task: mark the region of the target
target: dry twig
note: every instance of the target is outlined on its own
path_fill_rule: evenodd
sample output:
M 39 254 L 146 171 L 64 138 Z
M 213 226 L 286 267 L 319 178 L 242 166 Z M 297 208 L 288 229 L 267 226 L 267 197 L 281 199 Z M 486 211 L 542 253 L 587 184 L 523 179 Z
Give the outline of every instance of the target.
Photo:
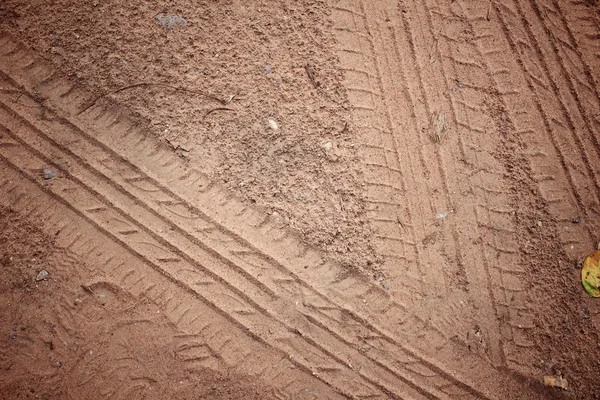
M 304 68 L 313 86 L 318 89 L 320 85 L 320 83 L 316 80 L 314 72 L 312 68 L 309 64 L 306 64 Z
M 162 83 L 153 83 L 143 82 L 122 87 L 118 89 L 99 96 L 92 101 L 81 110 L 78 114 L 81 114 L 96 104 L 100 99 L 109 95 L 114 94 L 130 89 L 138 87 L 156 86 L 168 88 L 176 91 L 180 91 L 190 93 L 204 97 L 209 99 L 214 100 L 224 105 L 227 104 L 226 100 L 220 99 L 219 97 L 199 91 L 184 88 Z
M 219 111 L 235 111 L 234 109 L 226 107 L 218 107 L 213 109 L 212 109 L 205 113 L 204 118 L 206 118 L 206 117 L 214 112 Z

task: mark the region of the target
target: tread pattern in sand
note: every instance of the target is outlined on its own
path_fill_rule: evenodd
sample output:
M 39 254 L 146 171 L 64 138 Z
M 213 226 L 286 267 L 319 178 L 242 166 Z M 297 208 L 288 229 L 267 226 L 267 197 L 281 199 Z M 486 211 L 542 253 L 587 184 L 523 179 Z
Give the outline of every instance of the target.
M 494 76 L 502 93 L 516 130 L 531 153 L 531 163 L 541 194 L 548 203 L 550 211 L 559 223 L 570 229 L 558 229 L 565 252 L 573 257 L 586 251 L 594 238 L 592 223 L 600 217 L 598 190 L 598 172 L 593 165 L 598 165 L 599 147 L 592 142 L 594 136 L 586 126 L 581 114 L 573 112 L 582 108 L 566 106 L 568 101 L 575 101 L 574 97 L 563 90 L 566 85 L 557 85 L 555 80 L 572 79 L 566 71 L 562 60 L 549 63 L 546 57 L 557 54 L 547 49 L 548 38 L 534 36 L 533 29 L 539 20 L 530 15 L 532 27 L 522 24 L 528 3 L 524 5 L 507 1 L 495 7 L 497 27 L 505 34 L 495 44 L 499 50 L 513 51 L 517 56 L 515 61 L 508 59 L 502 62 L 511 64 L 508 69 L 523 72 L 513 77 L 502 73 L 504 67 L 492 66 L 498 73 Z M 576 218 L 582 218 L 584 223 L 573 227 L 569 222 Z M 531 101 L 523 102 L 524 90 L 528 90 Z M 490 63 L 501 63 L 501 58 L 489 58 Z M 563 72 L 553 71 L 562 66 Z
M 588 85 L 595 91 L 597 96 L 600 89 L 600 37 L 600 17 L 594 7 L 584 1 L 573 0 L 563 3 L 555 1 L 542 7 L 541 14 L 551 21 L 552 34 L 556 39 L 557 45 L 563 46 L 565 51 L 569 52 L 576 62 L 579 56 L 581 63 L 575 63 L 574 68 L 583 68 L 588 81 L 583 85 Z M 575 78 L 586 82 L 581 74 Z M 594 122 L 599 123 L 597 113 Z
M 367 5 L 359 0 L 332 1 L 341 64 L 344 69 L 356 126 L 365 147 L 363 168 L 368 183 L 366 188 L 371 210 L 370 219 L 377 233 L 378 252 L 387 260 L 383 268 L 402 277 L 393 283 L 401 287 L 394 292 L 395 297 L 419 299 L 434 287 L 446 296 L 449 318 L 435 321 L 443 329 L 459 326 L 460 306 L 443 288 L 462 283 L 469 288 L 469 297 L 478 307 L 476 318 L 484 328 L 491 362 L 528 373 L 537 357 L 529 332 L 534 326 L 527 290 L 526 268 L 514 213 L 507 206 L 518 201 L 510 181 L 506 179 L 515 165 L 503 135 L 507 135 L 526 153 L 532 173 L 533 190 L 542 197 L 556 222 L 563 250 L 571 256 L 587 251 L 594 241 L 593 222 L 598 220 L 598 161 L 599 149 L 594 117 L 598 98 L 589 68 L 574 48 L 574 40 L 563 17 L 559 21 L 566 32 L 564 41 L 552 37 L 547 18 L 539 18 L 541 6 L 548 13 L 559 6 L 529 2 L 523 5 L 508 1 L 486 3 L 434 1 L 400 3 L 393 0 Z M 432 232 L 434 214 L 452 209 L 451 217 L 439 229 L 443 239 L 438 247 L 425 246 Z M 443 113 L 447 131 L 439 144 L 429 141 L 433 120 Z M 532 27 L 523 27 L 524 19 L 532 21 Z
M 142 207 L 136 207 L 135 200 L 126 198 L 114 187 L 109 187 L 107 181 L 87 168 L 82 158 L 69 157 L 41 131 L 26 125 L 26 121 L 15 119 L 4 108 L 0 114 L 4 123 L 4 139 L 1 153 L 5 162 L 12 166 L 14 176 L 20 165 L 27 164 L 22 173 L 32 181 L 41 183 L 40 171 L 45 168 L 60 169 L 55 160 L 63 160 L 69 163 L 68 172 L 60 171 L 60 177 L 46 184 L 45 188 L 70 207 L 148 264 L 157 272 L 167 277 L 181 290 L 190 292 L 250 333 L 252 337 L 282 351 L 290 361 L 289 369 L 292 361 L 330 384 L 342 393 L 371 396 L 384 394 L 351 370 L 352 362 L 359 365 L 365 363 L 355 351 L 343 359 L 313 341 L 329 340 L 328 346 L 341 345 L 331 336 L 325 339 L 322 335 L 329 330 L 300 320 L 298 316 L 289 314 L 290 307 L 273 300 L 274 295 L 256 282 L 248 282 L 248 277 L 235 273 L 233 265 L 220 262 L 181 235 L 171 224 L 152 216 Z M 132 261 L 122 266 L 123 276 L 115 282 L 120 287 L 132 287 L 132 291 L 146 293 L 152 290 L 156 276 L 137 277 L 138 269 Z M 172 319 L 178 325 L 191 323 L 198 319 L 210 320 L 215 318 L 201 316 L 187 301 L 171 307 L 176 314 Z M 83 248 L 85 253 L 93 253 L 105 248 L 90 237 L 65 246 L 75 252 Z M 238 352 L 240 348 L 229 345 L 237 339 L 233 336 L 218 349 L 227 352 Z M 13 193 L 14 188 L 10 186 L 8 201 L 14 200 L 18 204 L 27 197 Z M 61 139 L 59 130 L 51 130 L 53 139 Z M 203 226 L 189 216 L 197 230 Z M 144 188 L 147 198 L 152 190 L 147 184 Z M 77 149 L 75 142 L 70 142 L 70 149 Z M 60 210 L 51 213 L 61 215 Z M 255 362 L 248 362 L 249 368 Z M 278 362 L 275 367 L 282 368 Z M 18 184 L 18 179 L 11 180 Z
M 389 177 L 389 185 L 398 187 L 395 209 L 379 207 L 380 193 L 373 191 L 372 219 L 376 227 L 381 227 L 380 221 L 387 220 L 391 226 L 398 215 L 411 232 L 398 225 L 393 234 L 402 237 L 410 233 L 419 258 L 408 259 L 403 264 L 383 251 L 392 269 L 411 269 L 404 264 L 422 265 L 433 275 L 450 279 L 454 275 L 469 283 L 478 304 L 483 305 L 479 319 L 490 323 L 485 330 L 488 337 L 490 356 L 495 364 L 502 365 L 503 359 L 498 328 L 487 315 L 498 315 L 509 290 L 502 275 L 510 272 L 498 267 L 498 258 L 518 271 L 521 260 L 515 250 L 514 229 L 510 212 L 501 206 L 509 202 L 509 193 L 503 182 L 503 166 L 491 155 L 497 144 L 484 135 L 494 124 L 484 108 L 486 93 L 469 78 L 482 75 L 481 66 L 475 62 L 461 60 L 455 53 L 477 56 L 476 50 L 470 43 L 462 43 L 461 49 L 453 50 L 449 46 L 459 41 L 453 37 L 462 23 L 411 3 L 405 11 L 392 2 L 378 7 L 366 7 L 357 2 L 353 4 L 338 5 L 334 19 L 338 24 L 341 63 L 346 68 L 352 103 L 361 105 L 355 111 L 364 125 L 358 126 L 366 143 L 365 168 L 368 177 L 374 157 L 386 161 L 372 177 Z M 429 233 L 424 227 L 431 226 L 436 212 L 454 211 L 443 229 L 445 258 L 421 245 Z M 440 147 L 428 139 L 431 127 L 426 123 L 439 114 L 445 115 L 451 130 L 461 132 L 447 136 Z M 444 288 L 449 282 L 433 280 L 422 271 L 408 276 L 424 277 L 425 282 L 415 279 L 414 286 Z M 378 147 L 370 130 L 383 121 L 382 130 L 390 137 L 385 146 Z M 414 34 L 423 35 L 430 45 L 428 54 L 415 48 Z M 374 84 L 383 94 L 375 96 L 361 95 L 367 91 L 352 88 Z M 381 236 L 381 249 L 394 248 L 394 236 Z M 468 238 L 475 236 L 476 231 L 485 231 L 480 244 L 472 244 Z M 454 274 L 447 274 L 443 267 L 449 263 L 455 266 Z M 415 205 L 404 216 L 401 204 Z M 402 15 L 404 11 L 418 17 L 411 21 Z M 368 100 L 372 105 L 368 116 L 364 110 Z M 445 94 L 447 90 L 453 91 L 450 102 Z M 361 75 L 357 66 L 358 62 L 366 72 Z M 469 201 L 459 204 L 457 199 L 466 197 Z M 434 34 L 433 23 L 442 31 Z M 410 177 L 407 184 L 397 178 Z M 385 170 L 399 170 L 395 176 Z M 455 321 L 448 321 L 446 326 L 453 327 Z M 418 294 L 422 296 L 427 294 L 421 289 Z M 480 268 L 487 272 L 481 276 Z
M 585 133 L 585 127 L 576 125 L 572 111 L 578 107 L 567 108 L 563 92 L 553 79 L 566 79 L 554 75 L 541 49 L 545 39 L 533 37 L 531 28 L 523 25 L 524 5 L 511 2 L 496 3 L 489 9 L 463 5 L 464 16 L 470 21 L 477 44 L 485 56 L 484 60 L 493 77 L 494 88 L 501 96 L 502 103 L 515 135 L 528 158 L 532 176 L 538 192 L 556 223 L 556 230 L 561 240 L 562 250 L 572 258 L 590 248 L 594 240 L 593 224 L 599 216 L 596 175 L 590 162 L 597 154 L 597 146 L 592 143 L 582 144 Z M 515 368 L 525 370 L 528 364 L 536 355 L 521 346 L 506 346 L 507 356 Z M 564 64 L 559 60 L 552 60 L 553 69 Z M 525 326 L 530 326 L 530 321 L 521 319 L 517 322 Z M 534 27 L 536 20 L 534 14 L 527 16 Z M 572 221 L 580 219 L 582 224 L 573 224 Z M 516 57 L 505 57 L 508 51 Z M 513 315 L 520 316 L 521 312 L 515 311 Z M 560 87 L 568 86 L 564 82 Z
M 189 335 L 183 346 L 188 349 L 200 350 L 205 347 L 212 350 L 188 358 L 185 352 L 181 354 L 182 361 L 210 368 L 217 368 L 221 362 L 241 372 L 269 380 L 277 387 L 284 387 L 290 392 L 305 398 L 306 379 L 312 379 L 306 371 L 290 369 L 290 362 L 284 354 L 275 351 L 255 340 L 221 311 L 216 310 L 212 300 L 201 296 L 194 286 L 202 286 L 202 280 L 196 279 L 186 288 L 166 280 L 166 272 L 157 271 L 154 259 L 160 257 L 155 247 L 150 248 L 155 255 L 150 259 L 120 246 L 118 238 L 107 235 L 102 226 L 82 217 L 86 212 L 94 214 L 106 224 L 119 222 L 109 215 L 113 210 L 109 209 L 71 182 L 46 187 L 40 180 L 39 174 L 21 173 L 13 162 L 43 168 L 48 164 L 23 148 L 18 148 L 19 143 L 3 136 L 0 189 L 3 204 L 41 223 L 48 233 L 55 235 L 57 246 L 77 256 L 89 265 L 98 267 L 92 273 L 109 281 L 137 296 L 144 296 L 161 306 L 170 320 L 182 331 Z M 312 398 L 328 397 L 338 398 L 332 391 L 315 380 L 314 385 L 316 393 Z M 77 197 L 75 204 L 67 202 L 73 197 L 61 197 L 56 192 Z M 141 242 L 148 247 L 151 243 Z
M 381 289 L 359 277 L 344 277 L 338 266 L 302 246 L 299 241 L 258 211 L 248 208 L 197 173 L 186 168 L 184 162 L 137 130 L 126 116 L 110 104 L 100 102 L 78 115 L 93 97 L 62 78 L 6 35 L 2 38 L 2 111 L 4 124 L 3 141 L 0 148 L 9 180 L 5 181 L 4 190 L 25 207 L 32 201 L 16 179 L 23 164 L 27 166 L 21 174 L 62 208 L 52 215 L 70 214 L 84 222 L 72 222 L 69 226 L 88 225 L 102 236 L 109 249 L 120 248 L 116 254 L 128 253 L 131 261 L 111 267 L 110 274 L 123 274 L 114 281 L 143 293 L 154 293 L 148 282 L 133 265 L 143 264 L 145 271 L 168 282 L 170 289 L 187 293 L 189 304 L 200 304 L 224 318 L 230 325 L 247 332 L 259 345 L 248 345 L 250 349 L 267 345 L 278 362 L 268 361 L 280 369 L 284 355 L 325 383 L 323 391 L 333 390 L 357 397 L 468 398 L 496 398 L 495 394 L 481 394 L 474 384 L 464 383 L 483 378 L 504 382 L 516 391 L 519 385 L 466 354 L 463 362 L 467 371 L 477 371 L 476 378 L 464 376 L 465 371 L 450 371 L 426 355 L 431 353 L 404 345 L 411 337 L 420 338 L 414 342 L 426 349 L 430 343 L 442 344 L 435 352 L 449 358 L 460 356 L 462 348 L 385 296 Z M 99 251 L 104 245 L 72 228 L 64 245 L 87 256 Z M 192 324 L 202 314 L 184 306 L 168 303 L 172 295 L 156 293 L 171 310 L 176 324 Z M 42 183 L 40 170 L 50 166 L 59 171 L 59 179 Z M 276 385 L 294 392 L 295 385 L 285 373 Z M 247 374 L 256 361 L 231 361 Z M 36 215 L 43 210 L 43 202 L 33 208 Z M 55 220 L 51 229 L 65 224 Z M 261 371 L 267 380 L 273 377 Z M 44 99 L 44 106 L 35 100 Z

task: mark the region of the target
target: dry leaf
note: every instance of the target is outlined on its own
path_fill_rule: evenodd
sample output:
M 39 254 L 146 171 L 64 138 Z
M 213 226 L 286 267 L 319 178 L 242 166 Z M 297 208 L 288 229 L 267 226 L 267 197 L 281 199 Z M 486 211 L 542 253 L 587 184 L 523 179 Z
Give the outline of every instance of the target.
M 596 251 L 587 257 L 584 261 L 582 266 L 581 275 L 582 283 L 584 288 L 589 295 L 596 298 L 600 297 L 600 251 Z

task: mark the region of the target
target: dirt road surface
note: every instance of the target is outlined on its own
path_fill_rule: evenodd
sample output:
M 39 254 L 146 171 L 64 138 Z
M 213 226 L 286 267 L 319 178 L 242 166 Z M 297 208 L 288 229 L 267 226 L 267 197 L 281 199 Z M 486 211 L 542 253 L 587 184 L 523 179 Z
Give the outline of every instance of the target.
M 600 6 L 593 1 L 516 0 L 468 1 L 464 0 L 194 1 L 3 1 L 0 8 L 0 398 L 89 399 L 102 398 L 263 399 L 600 399 L 600 302 L 584 293 L 578 263 L 600 239 Z M 568 383 L 563 389 L 544 384 L 544 376 Z

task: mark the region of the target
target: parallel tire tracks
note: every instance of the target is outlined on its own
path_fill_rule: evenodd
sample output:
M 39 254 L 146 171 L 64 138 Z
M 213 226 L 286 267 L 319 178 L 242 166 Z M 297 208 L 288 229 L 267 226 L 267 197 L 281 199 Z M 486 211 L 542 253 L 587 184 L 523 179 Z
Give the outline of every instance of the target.
M 395 295 L 413 299 L 427 296 L 427 290 L 438 289 L 446 304 L 440 314 L 451 316 L 434 322 L 440 327 L 451 329 L 462 310 L 445 289 L 456 275 L 466 282 L 488 345 L 487 354 L 493 364 L 529 374 L 538 357 L 530 333 L 535 326 L 530 306 L 525 255 L 515 214 L 505 206 L 519 201 L 509 176 L 518 156 L 531 163 L 522 167 L 533 174 L 525 185 L 548 206 L 566 255 L 584 254 L 595 241 L 594 222 L 600 219 L 598 180 L 600 157 L 596 121 L 598 95 L 587 63 L 580 63 L 565 19 L 558 21 L 567 30 L 562 40 L 556 39 L 541 12 L 558 9 L 559 5 L 548 1 L 529 2 L 495 1 L 488 3 L 443 1 L 403 2 L 392 0 L 369 4 L 359 0 L 331 0 L 340 60 L 345 72 L 355 123 L 364 143 L 364 170 L 371 222 L 377 233 L 376 244 L 385 261 L 384 268 L 390 274 L 402 272 L 394 284 L 402 286 Z M 436 249 L 422 245 L 429 237 L 427 218 L 446 208 L 456 212 L 439 230 L 446 240 Z M 427 140 L 431 120 L 445 113 L 449 134 L 438 148 Z M 503 134 L 516 137 L 517 154 L 505 145 Z M 548 67 L 558 64 L 560 71 Z M 532 21 L 532 29 L 524 21 Z
M 51 186 L 44 183 L 40 173 L 48 164 L 12 139 L 3 126 L 0 142 L 0 189 L 2 205 L 11 208 L 41 224 L 47 233 L 55 236 L 56 245 L 75 255 L 94 269 L 91 273 L 102 281 L 113 282 L 134 295 L 146 297 L 162 307 L 169 319 L 176 324 L 180 331 L 187 333 L 187 347 L 195 350 L 195 357 L 187 358 L 184 351 L 182 359 L 205 367 L 214 368 L 221 362 L 243 374 L 259 377 L 302 398 L 340 398 L 336 392 L 316 379 L 305 369 L 291 370 L 288 355 L 274 350 L 247 334 L 245 330 L 216 308 L 211 300 L 201 296 L 192 287 L 202 285 L 202 281 L 195 278 L 187 288 L 169 279 L 167 273 L 156 269 L 154 262 L 124 247 L 116 237 L 110 235 L 101 225 L 85 217 L 85 208 L 105 218 L 105 223 L 118 222 L 110 214 L 115 212 L 73 183 L 59 178 Z M 307 383 L 315 386 L 309 393 L 305 391 Z M 204 346 L 211 351 L 199 352 Z M 21 169 L 15 165 L 28 165 Z
M 468 61 L 468 56 L 478 57 L 477 49 L 471 44 L 452 37 L 465 25 L 459 19 L 432 11 L 427 3 L 410 3 L 402 7 L 392 0 L 369 8 L 359 2 L 337 2 L 333 18 L 338 24 L 341 60 L 347 74 L 358 127 L 363 133 L 366 144 L 365 169 L 367 177 L 389 177 L 389 185 L 404 188 L 398 191 L 397 204 L 410 203 L 413 197 L 420 203 L 431 201 L 440 204 L 427 210 L 432 220 L 434 212 L 451 209 L 455 211 L 443 229 L 446 240 L 436 252 L 447 255 L 440 260 L 430 252 L 421 251 L 421 258 L 411 262 L 425 264 L 429 270 L 452 281 L 452 274 L 445 271 L 446 264 L 456 265 L 456 274 L 462 274 L 479 312 L 477 319 L 483 326 L 491 362 L 497 365 L 505 365 L 501 343 L 512 339 L 513 322 L 508 317 L 510 307 L 519 308 L 506 299 L 519 297 L 524 310 L 527 302 L 520 276 L 523 270 L 515 234 L 514 217 L 504 206 L 512 201 L 509 186 L 505 181 L 504 166 L 492 155 L 500 143 L 486 135 L 497 123 L 488 116 L 485 106 L 487 91 L 473 82 L 482 74 L 481 64 Z M 440 147 L 428 141 L 429 120 L 444 112 L 451 132 Z M 381 221 L 387 219 L 391 225 L 397 211 L 374 204 L 372 216 L 376 229 L 382 229 Z M 419 244 L 426 239 L 426 231 L 414 229 L 407 231 L 399 227 L 392 233 L 402 238 L 412 233 L 411 241 Z M 421 226 L 428 215 L 421 211 L 407 216 L 409 228 Z M 380 130 L 391 138 L 378 146 L 378 136 L 371 135 L 372 126 L 380 126 L 382 119 L 386 125 Z M 455 319 L 463 311 L 456 306 L 439 313 Z M 405 267 L 383 252 L 392 271 Z M 417 48 L 417 33 L 426 39 L 428 52 L 424 52 L 422 44 Z M 374 159 L 380 160 L 378 172 L 370 175 Z M 398 184 L 398 177 L 415 176 L 406 183 Z M 381 235 L 381 240 L 391 242 L 395 237 Z M 442 287 L 440 295 L 447 303 L 448 295 Z M 450 320 L 445 323 L 450 330 L 457 329 Z M 380 246 L 384 249 L 392 247 L 392 243 Z M 472 243 L 473 237 L 479 237 L 479 243 Z M 495 320 L 503 322 L 500 330 Z
M 254 337 L 283 352 L 294 362 L 346 395 L 358 398 L 368 397 L 407 396 L 414 398 L 425 398 L 395 376 L 337 338 L 329 329 L 341 323 L 333 320 L 327 325 L 318 323 L 322 319 L 316 311 L 312 321 L 294 310 L 297 306 L 309 309 L 327 308 L 318 297 L 305 296 L 302 304 L 293 307 L 248 274 L 237 271 L 239 263 L 228 262 L 214 254 L 193 236 L 195 232 L 209 232 L 210 228 L 202 225 L 201 220 L 182 210 L 175 212 L 168 206 L 176 206 L 168 199 L 157 197 L 157 191 L 131 170 L 119 169 L 113 163 L 118 164 L 118 157 L 84 140 L 58 120 L 51 120 L 42 127 L 35 126 L 6 106 L 11 100 L 0 103 L 3 139 L 0 148 L 0 157 L 15 170 L 21 169 L 22 173 L 32 180 L 41 179 L 41 172 L 45 167 L 60 171 L 60 177 L 47 183 L 46 188 L 90 222 L 94 224 L 184 290 L 194 294 L 246 330 Z M 191 308 L 183 304 L 176 322 L 195 316 Z M 34 110 L 35 104 L 21 97 L 22 106 L 14 106 L 22 112 L 28 107 L 41 115 L 43 109 Z M 151 209 L 151 204 L 167 205 L 171 219 L 162 216 L 165 210 Z M 244 254 L 245 249 L 237 245 L 237 254 Z M 99 173 L 93 167 L 104 169 L 107 176 Z M 328 351 L 328 347 L 336 348 L 337 355 Z M 109 174 L 119 170 L 119 177 Z M 135 273 L 130 268 L 125 277 Z M 138 189 L 137 196 L 130 195 Z M 118 284 L 126 285 L 125 279 Z M 212 241 L 211 246 L 220 246 Z
M 597 5 L 590 5 L 587 1 L 575 0 L 564 2 L 554 1 L 549 4 L 542 5 L 544 17 L 552 21 L 552 38 L 556 40 L 556 43 L 570 53 L 568 57 L 574 59 L 572 67 L 585 70 L 585 79 L 582 75 L 574 76 L 597 93 L 600 89 L 600 17 L 597 12 Z M 595 120 L 596 124 L 600 123 L 596 114 Z
M 500 100 L 493 108 L 503 113 L 496 124 L 514 137 L 522 155 L 526 156 L 530 164 L 525 166 L 532 191 L 546 204 L 556 224 L 555 231 L 562 240 L 562 251 L 572 257 L 586 251 L 594 241 L 594 221 L 598 219 L 597 175 L 593 167 L 598 148 L 594 133 L 585 117 L 576 116 L 568 110 L 584 111 L 575 104 L 568 103 L 571 92 L 564 91 L 572 82 L 560 82 L 565 78 L 573 80 L 564 68 L 564 74 L 552 72 L 548 65 L 563 65 L 559 58 L 547 63 L 540 48 L 546 39 L 534 37 L 527 26 L 535 26 L 536 14 L 524 14 L 520 3 L 507 1 L 495 2 L 489 5 L 464 2 L 430 1 L 432 15 L 439 14 L 438 27 L 455 20 L 473 38 L 467 42 L 477 50 L 470 57 L 480 66 L 489 88 L 480 88 L 481 92 L 490 91 Z M 534 343 L 528 333 L 535 325 L 529 307 L 531 300 L 527 297 L 525 277 L 526 269 L 511 262 L 509 268 L 501 274 L 500 281 L 506 289 L 495 296 L 506 311 L 497 317 L 509 323 L 503 330 L 503 348 L 508 365 L 512 368 L 527 374 L 539 356 L 534 349 Z M 507 158 L 507 173 L 516 164 L 510 158 L 520 155 L 514 154 Z M 523 121 L 528 124 L 545 123 L 543 128 L 524 128 Z M 461 54 L 465 54 L 463 45 L 457 37 L 455 43 Z M 522 254 L 526 253 L 521 242 L 515 244 L 512 249 L 520 248 Z M 528 94 L 524 87 L 530 88 L 533 101 L 527 101 Z M 572 223 L 577 219 L 583 220 L 580 225 Z M 513 271 L 509 271 L 513 265 L 519 266 Z M 544 127 L 549 136 L 542 134 Z M 505 149 L 512 154 L 515 149 Z
M 2 35 L 0 42 L 0 70 L 4 71 L 1 113 L 4 127 L 0 149 L 7 175 L 18 176 L 18 167 L 27 166 L 21 173 L 78 217 L 104 235 L 105 240 L 126 250 L 130 255 L 195 300 L 185 304 L 206 304 L 255 340 L 294 360 L 304 371 L 308 371 L 332 388 L 351 397 L 446 398 L 498 398 L 494 393 L 481 393 L 463 372 L 447 372 L 439 362 L 422 354 L 433 354 L 427 343 L 443 343 L 443 347 L 435 350 L 446 357 L 464 356 L 468 372 L 477 371 L 476 379 L 487 379 L 505 383 L 507 390 L 521 391 L 521 384 L 487 367 L 464 351 L 460 345 L 446 339 L 362 277 L 343 277 L 341 268 L 300 244 L 299 240 L 257 211 L 246 207 L 143 134 L 123 113 L 103 100 L 79 115 L 93 97 L 79 87 L 65 80 L 7 35 Z M 138 271 L 129 261 L 125 266 L 120 284 L 143 286 L 144 278 L 133 279 Z M 49 165 L 60 171 L 59 178 L 42 184 L 39 171 Z M 198 315 L 189 307 L 179 305 L 175 321 L 180 323 Z M 12 178 L 3 185 L 13 197 L 20 187 Z M 92 254 L 102 247 L 89 237 L 84 246 Z M 410 342 L 427 351 L 417 350 L 403 343 Z
M 573 258 L 588 251 L 595 238 L 594 222 L 600 220 L 600 204 L 597 166 L 599 162 L 597 145 L 589 142 L 595 135 L 590 133 L 579 116 L 572 114 L 570 110 L 578 107 L 568 107 L 563 93 L 555 82 L 557 78 L 546 60 L 542 46 L 548 45 L 543 39 L 534 37 L 532 28 L 523 23 L 525 7 L 510 0 L 503 3 L 493 3 L 496 17 L 492 22 L 496 30 L 504 33 L 494 45 L 498 51 L 511 51 L 518 56 L 516 60 L 502 60 L 502 67 L 498 66 L 499 58 L 489 57 L 490 68 L 498 72 L 495 78 L 505 97 L 515 127 L 532 153 L 531 164 L 541 192 L 549 205 L 549 210 L 563 228 L 558 230 L 562 240 L 563 250 Z M 523 86 L 518 86 L 514 80 L 508 85 L 508 79 L 515 78 L 502 72 L 510 62 L 510 69 L 523 72 L 517 78 Z M 528 88 L 532 102 L 523 105 L 521 88 Z M 552 154 L 541 154 L 534 149 L 554 148 Z M 569 222 L 580 217 L 584 223 L 574 226 Z M 482 29 L 481 24 L 477 24 L 477 28 Z

